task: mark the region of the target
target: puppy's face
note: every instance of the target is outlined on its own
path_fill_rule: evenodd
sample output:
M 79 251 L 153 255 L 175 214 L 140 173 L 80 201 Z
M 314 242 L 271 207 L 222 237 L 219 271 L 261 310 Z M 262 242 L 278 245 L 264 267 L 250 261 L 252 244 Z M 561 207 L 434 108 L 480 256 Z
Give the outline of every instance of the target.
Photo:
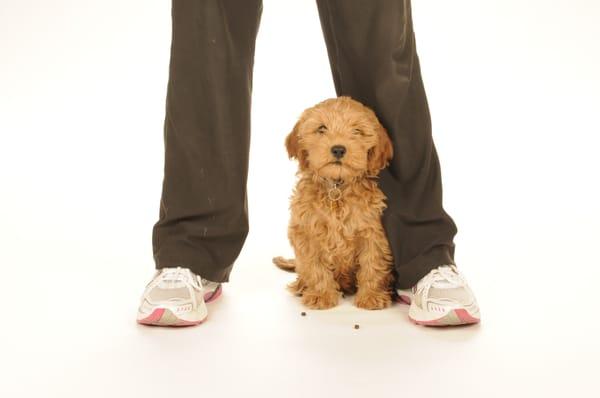
M 393 146 L 385 128 L 381 125 L 373 111 L 359 102 L 347 96 L 328 99 L 304 111 L 292 130 L 286 138 L 285 144 L 289 157 L 297 159 L 301 170 L 308 171 L 327 178 L 350 180 L 368 175 L 377 175 L 381 169 L 385 168 L 393 155 Z

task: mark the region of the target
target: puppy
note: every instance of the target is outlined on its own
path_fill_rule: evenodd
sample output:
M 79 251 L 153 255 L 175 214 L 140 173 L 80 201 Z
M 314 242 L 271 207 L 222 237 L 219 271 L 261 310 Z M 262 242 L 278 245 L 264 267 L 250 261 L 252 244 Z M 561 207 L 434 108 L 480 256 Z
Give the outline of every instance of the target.
M 386 167 L 393 154 L 393 146 L 387 132 L 371 109 L 348 96 L 325 100 L 304 111 L 284 142 L 290 159 L 297 159 L 299 166 L 296 174 L 299 178 L 293 192 L 290 205 L 291 215 L 288 230 L 288 238 L 295 252 L 295 259 L 273 258 L 273 262 L 283 269 L 297 272 L 297 279 L 287 287 L 294 293 L 301 296 L 303 304 L 312 309 L 327 309 L 336 305 L 342 293 L 355 294 L 355 306 L 366 309 L 383 309 L 391 304 L 392 269 L 393 259 L 381 221 L 386 198 L 377 185 L 378 172 Z

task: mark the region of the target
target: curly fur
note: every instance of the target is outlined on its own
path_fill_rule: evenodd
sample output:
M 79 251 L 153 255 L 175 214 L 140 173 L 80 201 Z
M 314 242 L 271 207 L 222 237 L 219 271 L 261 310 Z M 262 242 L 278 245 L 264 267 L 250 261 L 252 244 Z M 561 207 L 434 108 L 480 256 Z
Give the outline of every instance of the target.
M 297 280 L 287 287 L 294 293 L 301 296 L 303 304 L 314 309 L 326 309 L 336 305 L 342 292 L 355 295 L 355 306 L 367 309 L 381 309 L 391 305 L 392 265 L 393 261 L 387 238 L 381 223 L 381 215 L 386 206 L 386 198 L 376 183 L 378 172 L 387 166 L 393 155 L 393 145 L 386 131 L 370 108 L 347 96 L 325 100 L 304 111 L 284 141 L 290 159 L 297 159 L 299 166 L 296 174 L 299 178 L 293 192 L 290 205 L 291 215 L 288 230 L 288 237 L 297 258 L 287 260 L 280 257 L 273 258 L 274 263 L 285 270 L 297 272 Z M 346 151 L 337 163 L 331 147 L 343 145 Z M 332 187 L 337 181 L 341 194 L 329 196 Z

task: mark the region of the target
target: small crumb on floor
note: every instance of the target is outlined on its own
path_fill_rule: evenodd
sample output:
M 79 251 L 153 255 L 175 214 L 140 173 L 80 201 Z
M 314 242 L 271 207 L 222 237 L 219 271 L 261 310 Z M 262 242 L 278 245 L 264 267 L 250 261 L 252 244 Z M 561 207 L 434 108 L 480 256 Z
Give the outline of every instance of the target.
M 301 312 L 301 316 L 306 316 L 306 312 Z
M 359 324 L 355 324 L 354 327 L 354 329 L 359 329 L 360 328 Z

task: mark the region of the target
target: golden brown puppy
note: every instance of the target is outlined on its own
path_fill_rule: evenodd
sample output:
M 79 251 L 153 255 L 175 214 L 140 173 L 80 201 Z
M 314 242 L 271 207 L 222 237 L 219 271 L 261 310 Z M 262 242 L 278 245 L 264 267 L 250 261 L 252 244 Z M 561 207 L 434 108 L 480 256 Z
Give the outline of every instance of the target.
M 325 309 L 337 305 L 341 292 L 356 293 L 354 305 L 367 309 L 381 309 L 391 305 L 392 255 L 381 221 L 381 215 L 386 206 L 386 197 L 378 187 L 376 179 L 380 170 L 386 167 L 393 154 L 392 142 L 373 111 L 347 95 L 323 101 L 303 112 L 284 142 L 289 156 L 299 161 L 297 184 L 291 198 L 288 237 L 295 253 L 295 259 L 273 258 L 273 262 L 281 268 L 298 273 L 297 280 L 288 286 L 291 291 L 302 296 L 302 302 L 310 308 Z

